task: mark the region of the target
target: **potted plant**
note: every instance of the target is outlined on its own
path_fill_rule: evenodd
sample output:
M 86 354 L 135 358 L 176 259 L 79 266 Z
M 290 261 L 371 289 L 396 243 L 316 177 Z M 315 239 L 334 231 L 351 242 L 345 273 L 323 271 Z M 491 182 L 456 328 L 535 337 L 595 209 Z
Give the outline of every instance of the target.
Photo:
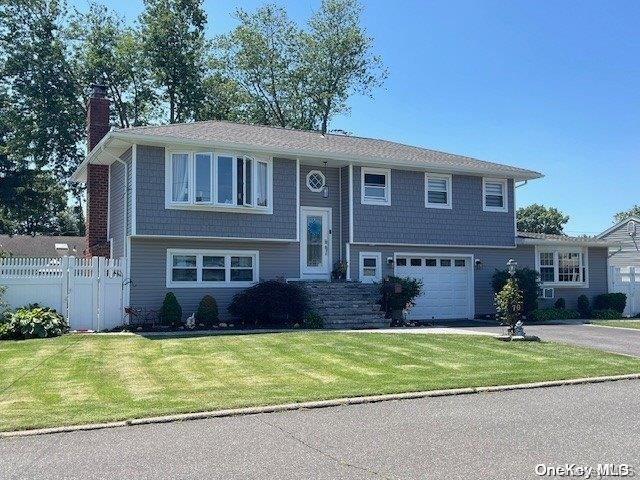
M 332 272 L 332 279 L 338 281 L 346 281 L 347 263 L 343 261 L 339 261 L 335 263 Z

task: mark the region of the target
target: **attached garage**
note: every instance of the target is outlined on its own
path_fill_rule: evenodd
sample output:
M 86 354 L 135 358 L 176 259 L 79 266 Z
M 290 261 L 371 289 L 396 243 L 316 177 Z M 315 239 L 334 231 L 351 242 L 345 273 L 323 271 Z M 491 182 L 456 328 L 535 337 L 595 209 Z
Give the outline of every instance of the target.
M 401 277 L 417 278 L 423 282 L 423 294 L 415 300 L 415 305 L 408 314 L 408 318 L 412 320 L 455 319 L 474 318 L 474 300 L 473 255 L 446 255 L 412 254 L 396 253 L 394 259 L 395 275 Z

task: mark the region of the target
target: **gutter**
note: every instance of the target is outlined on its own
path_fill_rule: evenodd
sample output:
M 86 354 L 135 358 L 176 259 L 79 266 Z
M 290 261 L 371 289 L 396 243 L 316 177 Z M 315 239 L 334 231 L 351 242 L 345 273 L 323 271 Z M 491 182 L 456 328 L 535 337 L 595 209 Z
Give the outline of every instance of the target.
M 555 240 L 543 239 L 521 238 L 517 238 L 515 242 L 519 245 L 538 245 L 569 246 L 599 247 L 605 248 L 608 247 L 617 246 L 618 242 L 597 240 L 592 241 L 574 240 Z

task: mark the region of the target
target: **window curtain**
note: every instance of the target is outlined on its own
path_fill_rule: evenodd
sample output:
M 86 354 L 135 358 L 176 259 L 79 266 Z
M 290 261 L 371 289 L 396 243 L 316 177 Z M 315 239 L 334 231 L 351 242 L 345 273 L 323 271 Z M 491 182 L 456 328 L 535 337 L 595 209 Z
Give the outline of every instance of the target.
M 173 155 L 172 169 L 173 187 L 173 201 L 180 202 L 184 202 L 188 201 L 189 178 L 188 173 L 188 155 L 184 154 Z

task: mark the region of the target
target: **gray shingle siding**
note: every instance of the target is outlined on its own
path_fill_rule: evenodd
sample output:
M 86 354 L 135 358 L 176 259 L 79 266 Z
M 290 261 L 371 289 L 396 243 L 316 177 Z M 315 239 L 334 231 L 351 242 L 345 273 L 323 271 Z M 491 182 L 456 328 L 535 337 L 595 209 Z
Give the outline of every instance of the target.
M 452 186 L 452 209 L 425 208 L 425 172 L 393 169 L 391 173 L 391 206 L 386 206 L 361 204 L 361 167 L 354 167 L 353 189 L 354 221 L 354 242 L 449 245 L 514 246 L 515 236 L 513 189 L 513 180 L 508 180 L 508 212 L 483 212 L 482 185 L 482 177 L 458 175 L 453 175 Z
M 616 247 L 610 247 L 609 252 L 610 252 L 609 265 L 617 267 L 635 267 L 640 268 L 640 234 L 633 237 L 628 234 L 627 228 L 627 223 L 623 223 L 617 228 L 602 237 L 602 238 L 616 243 Z
M 349 167 L 342 167 L 340 170 L 340 178 L 341 184 L 340 188 L 341 202 L 341 240 L 342 258 L 346 260 L 346 243 L 350 241 L 349 235 L 350 233 L 350 218 L 349 181 Z
M 130 291 L 130 304 L 135 307 L 159 308 L 166 293 L 172 291 L 176 296 L 182 307 L 185 318 L 193 313 L 202 297 L 207 294 L 212 295 L 218 303 L 221 318 L 228 318 L 227 308 L 234 294 L 242 290 L 242 288 L 166 288 L 166 270 L 167 248 L 183 248 L 225 250 L 259 250 L 259 270 L 261 280 L 279 278 L 295 278 L 299 276 L 299 247 L 297 243 L 188 240 L 148 239 L 133 238 L 131 242 L 131 278 L 133 282 Z
M 382 260 L 382 276 L 393 275 L 393 266 L 387 263 L 387 257 L 393 257 L 395 253 L 411 253 L 454 254 L 472 254 L 474 258 L 482 261 L 482 268 L 474 268 L 474 283 L 475 311 L 477 316 L 496 313 L 493 304 L 492 277 L 496 269 L 504 269 L 508 260 L 512 258 L 517 261 L 519 267 L 535 268 L 535 247 L 530 245 L 513 248 L 455 248 L 385 246 L 351 245 L 351 252 L 350 265 L 352 279 L 358 280 L 359 272 L 359 252 L 381 252 Z M 578 296 L 585 294 L 591 299 L 596 295 L 607 292 L 607 249 L 603 247 L 590 247 L 588 251 L 589 261 L 589 288 L 555 288 L 555 298 L 563 297 L 566 301 L 567 308 L 575 308 Z M 547 300 L 539 299 L 540 308 L 552 306 L 555 300 Z
M 136 188 L 137 216 L 136 234 L 141 235 L 224 237 L 296 239 L 296 160 L 274 158 L 273 163 L 273 215 L 259 214 L 165 209 L 165 157 L 164 148 L 144 145 L 137 145 L 137 184 Z

